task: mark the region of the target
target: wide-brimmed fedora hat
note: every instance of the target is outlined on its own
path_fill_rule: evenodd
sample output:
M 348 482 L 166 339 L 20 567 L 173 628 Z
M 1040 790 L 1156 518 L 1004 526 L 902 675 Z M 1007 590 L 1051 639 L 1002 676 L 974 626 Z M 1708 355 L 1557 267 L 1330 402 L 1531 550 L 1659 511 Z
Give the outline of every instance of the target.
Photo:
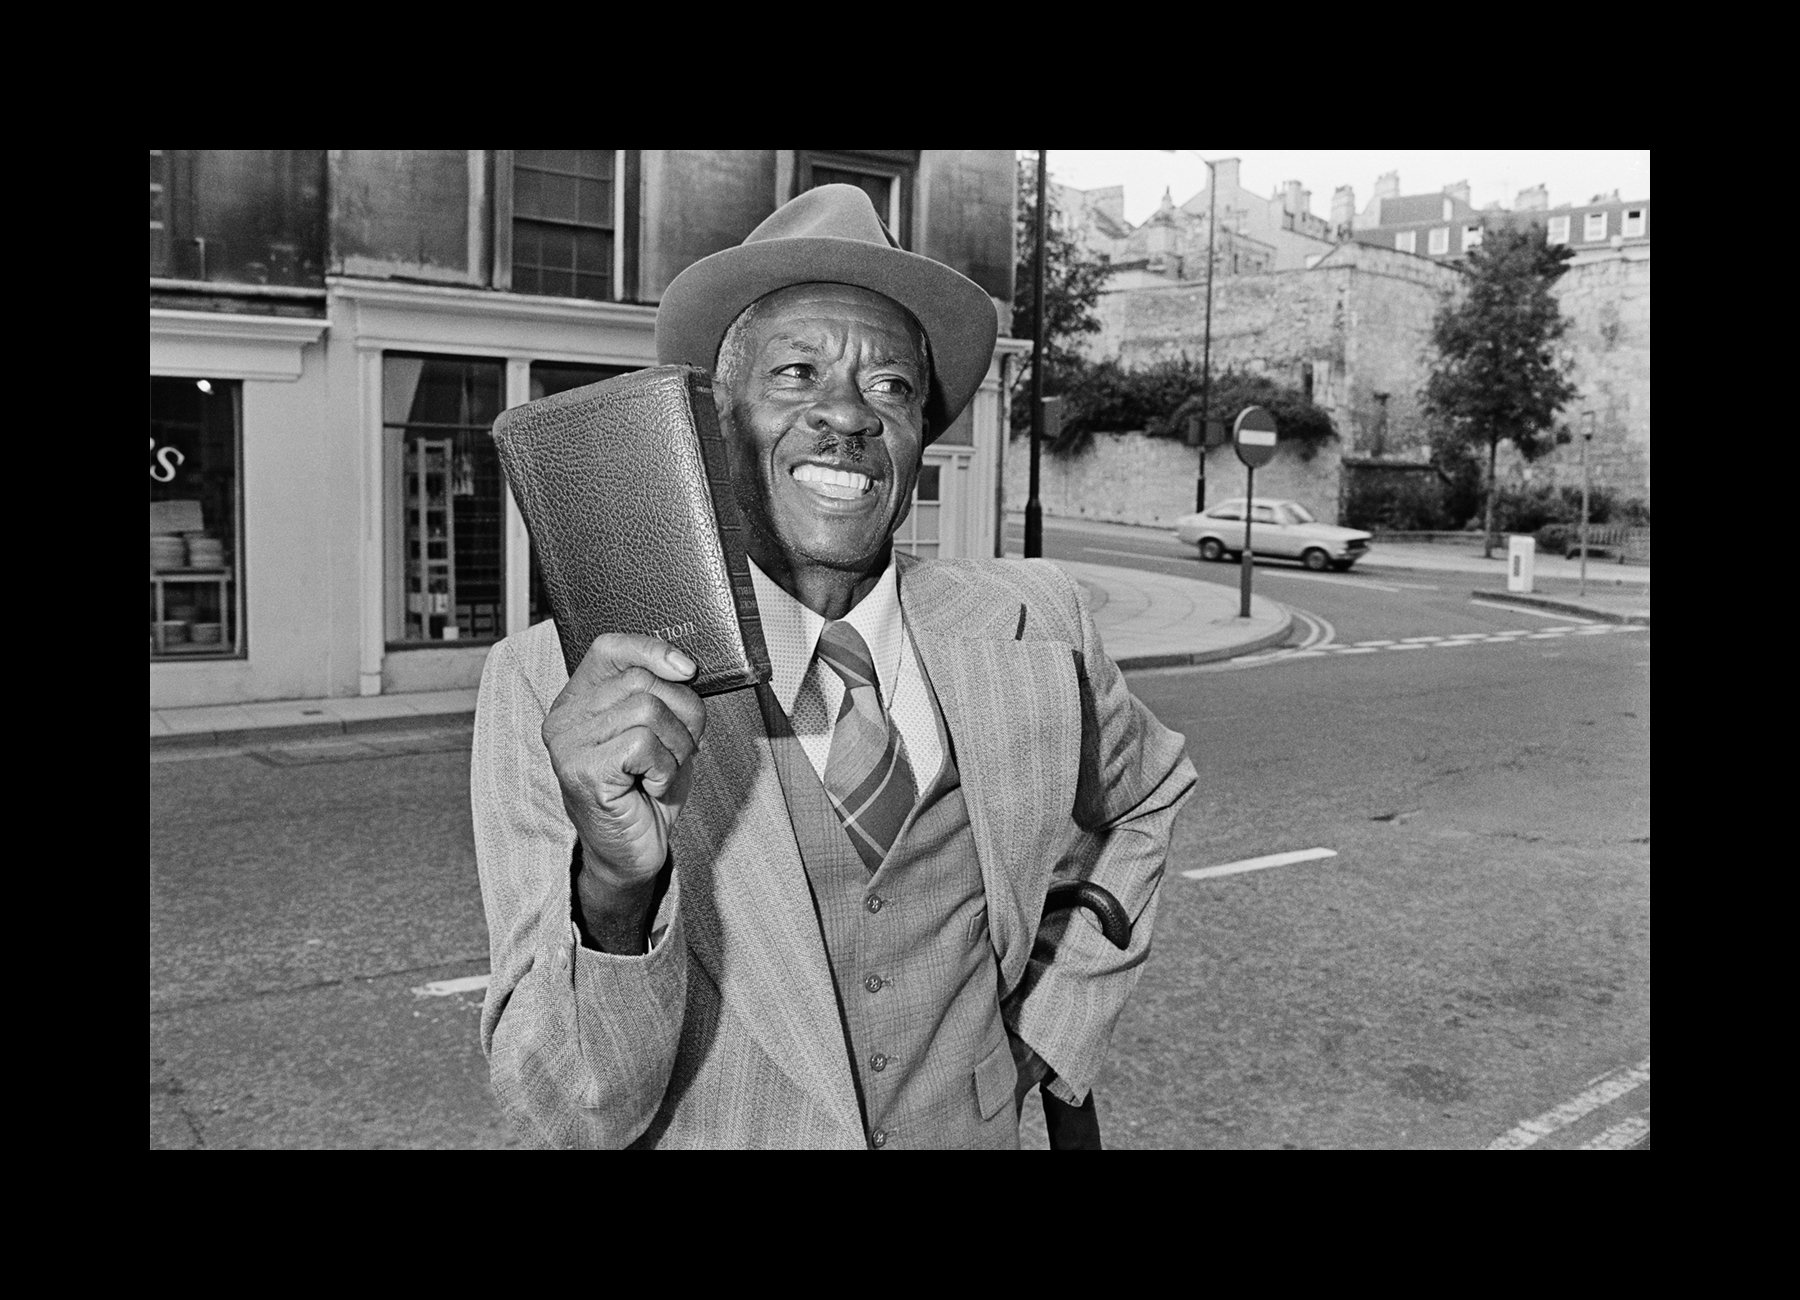
M 936 260 L 901 249 L 883 224 L 866 192 L 849 184 L 829 184 L 803 192 L 767 218 L 738 245 L 703 258 L 677 275 L 663 295 L 656 319 L 656 350 L 659 364 L 686 363 L 712 370 L 725 332 L 747 306 L 778 289 L 805 283 L 839 283 L 863 288 L 888 297 L 913 315 L 929 341 L 933 373 L 925 411 L 929 426 L 928 441 L 940 435 L 968 404 L 988 370 L 999 328 L 993 299 L 970 279 Z

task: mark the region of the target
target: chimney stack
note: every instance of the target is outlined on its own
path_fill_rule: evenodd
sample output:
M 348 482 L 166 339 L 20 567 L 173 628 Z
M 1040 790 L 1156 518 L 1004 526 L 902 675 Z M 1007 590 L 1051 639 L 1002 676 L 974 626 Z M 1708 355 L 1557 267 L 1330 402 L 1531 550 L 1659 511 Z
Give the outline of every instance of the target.
M 1355 203 L 1353 186 L 1339 186 L 1334 192 L 1331 209 L 1331 223 L 1334 233 L 1347 232 L 1353 228 L 1355 216 Z
M 1468 180 L 1460 180 L 1444 187 L 1444 194 L 1456 200 L 1465 206 L 1471 206 L 1471 190 Z
M 1400 197 L 1400 183 L 1398 171 L 1391 171 L 1380 176 L 1375 183 L 1374 192 L 1374 198 L 1379 199 Z
M 1515 200 L 1515 211 L 1522 212 L 1543 211 L 1548 209 L 1548 199 L 1547 186 L 1541 183 L 1529 189 L 1519 191 Z

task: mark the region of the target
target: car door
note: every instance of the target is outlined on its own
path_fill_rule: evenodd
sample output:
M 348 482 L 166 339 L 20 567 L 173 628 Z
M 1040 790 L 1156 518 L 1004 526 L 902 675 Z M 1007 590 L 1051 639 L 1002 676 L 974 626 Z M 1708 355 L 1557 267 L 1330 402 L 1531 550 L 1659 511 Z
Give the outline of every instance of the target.
M 1252 506 L 1251 548 L 1255 553 L 1272 556 L 1290 557 L 1296 554 L 1290 532 L 1281 521 L 1277 509 L 1270 505 L 1259 503 Z

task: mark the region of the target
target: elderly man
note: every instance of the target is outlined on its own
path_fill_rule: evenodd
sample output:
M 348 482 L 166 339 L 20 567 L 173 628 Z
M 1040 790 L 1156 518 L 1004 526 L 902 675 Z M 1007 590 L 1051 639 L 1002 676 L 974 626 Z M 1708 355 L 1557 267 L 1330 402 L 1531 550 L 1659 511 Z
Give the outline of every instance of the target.
M 1102 648 L 1078 587 L 1052 564 L 897 557 L 890 540 L 909 509 L 924 449 L 970 401 L 992 361 L 996 313 L 983 290 L 950 268 L 898 248 L 861 190 L 837 184 L 800 194 L 736 247 L 695 263 L 671 284 L 657 313 L 658 360 L 711 367 L 774 674 L 768 685 L 702 699 L 685 685 L 695 667 L 677 648 L 645 635 L 601 635 L 571 677 L 547 622 L 495 646 L 481 682 L 472 768 L 473 813 L 493 964 L 480 1035 L 502 1107 L 533 1144 L 560 1147 L 1017 1148 L 1019 1099 L 1040 1079 L 1064 1102 L 1083 1101 L 1147 953 L 1171 823 L 1195 779 L 1181 741 L 1134 700 Z M 1115 950 L 1085 912 L 1040 916 L 1051 884 L 1087 879 L 1113 892 L 1136 923 L 1129 947 Z

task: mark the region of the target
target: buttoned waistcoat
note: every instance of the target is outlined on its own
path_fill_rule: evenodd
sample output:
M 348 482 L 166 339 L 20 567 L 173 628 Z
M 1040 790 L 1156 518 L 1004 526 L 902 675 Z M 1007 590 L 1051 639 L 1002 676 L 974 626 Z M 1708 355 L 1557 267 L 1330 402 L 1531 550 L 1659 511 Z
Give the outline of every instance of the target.
M 673 833 L 673 877 L 655 923 L 661 932 L 648 955 L 630 957 L 594 952 L 573 939 L 569 866 L 574 840 L 539 727 L 567 678 L 553 627 L 546 623 L 499 643 L 489 655 L 478 702 L 470 782 L 478 865 L 490 936 L 491 978 L 479 1029 L 497 1099 L 529 1143 L 557 1147 L 865 1147 L 827 954 L 755 692 L 711 696 L 688 801 Z M 1182 742 L 1133 697 L 1103 650 L 1078 586 L 1048 561 L 915 561 L 901 556 L 900 605 L 955 747 L 979 863 L 1007 1026 L 1049 1062 L 1066 1101 L 1085 1098 L 1150 948 L 1156 902 L 1172 821 L 1196 779 Z M 1084 911 L 1038 923 L 1050 884 L 1080 878 L 1109 888 L 1135 920 L 1131 945 L 1116 951 Z

